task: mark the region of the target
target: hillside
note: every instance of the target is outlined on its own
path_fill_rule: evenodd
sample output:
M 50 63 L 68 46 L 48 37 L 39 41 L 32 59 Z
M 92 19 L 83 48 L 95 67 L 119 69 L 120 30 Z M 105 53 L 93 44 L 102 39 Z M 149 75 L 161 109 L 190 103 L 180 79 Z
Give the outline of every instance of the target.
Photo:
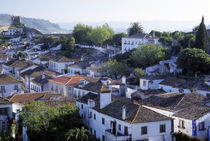
M 46 20 L 41 19 L 29 18 L 22 17 L 22 19 L 21 19 L 23 24 L 26 24 L 27 27 L 34 28 L 42 32 L 43 33 L 49 33 L 62 32 L 66 32 L 66 30 L 62 29 L 59 25 Z M 11 21 L 11 15 L 7 14 L 0 14 L 0 26 L 6 26 L 10 25 Z

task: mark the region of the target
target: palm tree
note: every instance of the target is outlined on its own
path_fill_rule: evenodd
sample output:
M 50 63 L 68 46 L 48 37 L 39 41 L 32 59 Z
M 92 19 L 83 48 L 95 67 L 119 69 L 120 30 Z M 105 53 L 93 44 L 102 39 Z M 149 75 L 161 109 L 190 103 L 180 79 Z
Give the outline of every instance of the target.
M 87 140 L 86 141 L 88 140 L 89 132 L 88 130 L 83 127 L 81 129 L 79 128 L 72 129 L 67 132 L 66 133 L 65 135 L 67 139 L 67 141 L 70 140 L 83 141 Z
M 143 33 L 143 28 L 139 22 L 133 22 L 135 23 L 131 23 L 131 26 L 128 30 L 128 34 L 129 36 L 132 35 L 139 33 Z

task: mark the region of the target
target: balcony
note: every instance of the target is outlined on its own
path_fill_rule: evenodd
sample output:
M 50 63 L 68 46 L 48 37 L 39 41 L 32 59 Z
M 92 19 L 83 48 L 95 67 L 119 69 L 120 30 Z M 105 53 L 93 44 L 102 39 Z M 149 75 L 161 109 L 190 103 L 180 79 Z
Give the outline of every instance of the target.
M 119 133 L 115 134 L 112 132 L 111 133 L 111 129 L 107 130 L 106 130 L 105 134 L 106 140 L 113 141 L 117 141 L 115 140 L 119 141 L 117 140 L 122 141 L 126 140 L 124 141 L 128 140 L 131 140 L 131 135 L 124 135 Z

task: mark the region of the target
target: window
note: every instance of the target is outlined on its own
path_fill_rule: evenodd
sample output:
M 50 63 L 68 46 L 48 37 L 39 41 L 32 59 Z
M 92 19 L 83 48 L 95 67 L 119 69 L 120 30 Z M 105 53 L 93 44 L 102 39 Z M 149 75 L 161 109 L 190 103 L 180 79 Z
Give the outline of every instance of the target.
M 146 80 L 143 81 L 143 86 L 146 87 Z
M 96 130 L 94 130 L 94 136 L 96 136 Z
M 96 115 L 94 113 L 94 120 L 96 120 Z
M 198 126 L 199 126 L 199 129 L 200 131 L 205 130 L 205 123 L 204 122 L 200 122 Z
M 163 125 L 160 125 L 160 133 L 162 133 L 166 131 L 166 127 L 165 124 L 161 124 Z
M 184 121 L 183 120 L 179 120 L 179 126 L 177 127 L 185 129 L 183 128 L 185 128 L 184 123 Z
M 104 126 L 105 122 L 105 119 L 103 117 L 102 119 L 102 123 Z
M 121 125 L 119 123 L 118 128 L 121 132 Z
M 105 141 L 105 136 L 103 135 L 102 137 L 102 141 Z
M 141 127 L 141 134 L 143 135 L 147 134 L 147 126 L 143 126 L 145 127 Z
M 83 109 L 83 104 L 81 104 L 81 109 Z
M 124 135 L 128 135 L 128 127 L 126 126 L 124 126 Z

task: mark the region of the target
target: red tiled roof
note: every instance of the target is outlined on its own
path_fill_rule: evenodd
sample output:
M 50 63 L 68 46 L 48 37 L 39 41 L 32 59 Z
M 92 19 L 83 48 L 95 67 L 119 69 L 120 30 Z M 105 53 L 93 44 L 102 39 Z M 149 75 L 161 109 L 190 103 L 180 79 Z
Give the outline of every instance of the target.
M 50 79 L 49 81 L 57 83 L 64 85 L 68 85 L 79 84 L 80 80 L 83 79 L 88 78 L 86 76 L 82 75 L 76 75 L 74 76 L 65 76 L 54 78 L 55 79 Z
M 42 97 L 46 94 L 50 92 L 40 92 L 38 93 L 28 93 L 20 94 L 16 94 L 12 96 L 7 98 L 10 102 L 22 103 L 26 103 L 31 101 L 34 100 L 35 100 Z

